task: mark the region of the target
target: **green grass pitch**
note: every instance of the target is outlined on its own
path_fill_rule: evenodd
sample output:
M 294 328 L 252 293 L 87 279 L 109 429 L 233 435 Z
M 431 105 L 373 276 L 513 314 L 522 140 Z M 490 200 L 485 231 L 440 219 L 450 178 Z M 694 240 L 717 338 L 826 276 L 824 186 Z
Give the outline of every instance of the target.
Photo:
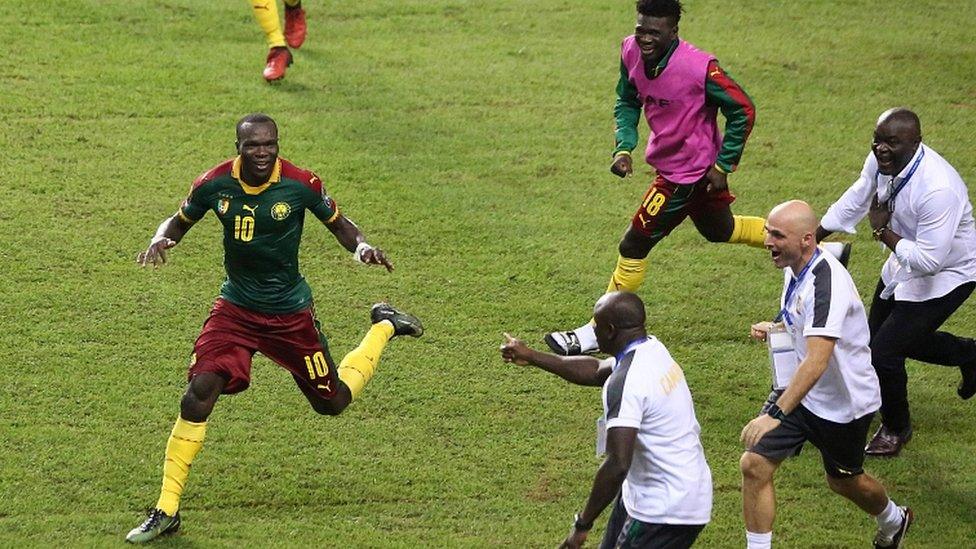
M 139 270 L 133 262 L 162 218 L 174 211 L 194 176 L 233 153 L 233 123 L 246 112 L 266 111 L 280 122 L 282 155 L 319 173 L 343 209 L 397 265 L 393 274 L 356 265 L 310 215 L 301 257 L 336 357 L 352 348 L 368 326 L 369 304 L 385 298 L 425 319 L 425 337 L 392 343 L 365 395 L 339 418 L 316 417 L 284 371 L 258 357 L 251 390 L 219 401 L 183 500 L 183 531 L 158 546 L 555 547 L 583 502 L 598 462 L 591 447 L 599 393 L 500 362 L 496 352 L 504 330 L 539 344 L 544 332 L 581 323 L 607 282 L 619 236 L 647 186 L 647 173 L 622 182 L 608 173 L 619 40 L 634 27 L 632 1 L 307 0 L 310 34 L 283 83 L 270 87 L 260 77 L 266 47 L 245 1 L 5 0 L 0 18 L 0 180 L 0 547 L 117 546 L 157 497 L 164 444 L 178 409 L 189 351 L 223 277 L 219 229 L 212 215 L 192 231 L 161 270 Z M 854 179 L 868 150 L 875 117 L 888 106 L 908 105 L 921 114 L 925 139 L 975 185 L 976 6 L 973 2 L 688 0 L 680 35 L 715 54 L 756 100 L 759 116 L 739 171 L 730 178 L 737 213 L 763 215 L 778 202 L 802 196 L 822 212 Z M 739 431 L 764 398 L 768 374 L 764 348 L 747 341 L 748 325 L 773 314 L 781 279 L 763 251 L 705 243 L 688 222 L 654 250 L 642 296 L 649 305 L 649 326 L 686 369 L 715 481 L 714 518 L 700 538 L 700 547 L 742 547 L 744 542 L 738 487 Z M 908 366 L 916 437 L 899 460 L 869 461 L 866 467 L 918 515 L 909 547 L 972 547 L 976 542 L 976 404 L 956 398 L 957 371 L 913 362 Z M 809 448 L 778 473 L 777 547 L 866 547 L 874 535 L 874 522 L 826 488 L 817 453 Z M 856 237 L 851 271 L 863 296 L 869 297 L 884 256 L 864 229 Z M 976 336 L 976 311 L 971 300 L 947 324 L 955 332 Z M 590 536 L 596 547 L 607 513 Z

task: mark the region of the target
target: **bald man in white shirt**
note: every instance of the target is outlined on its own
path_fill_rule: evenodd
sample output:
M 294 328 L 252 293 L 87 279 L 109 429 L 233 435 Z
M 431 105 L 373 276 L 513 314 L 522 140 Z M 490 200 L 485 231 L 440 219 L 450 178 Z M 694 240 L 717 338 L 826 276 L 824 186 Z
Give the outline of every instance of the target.
M 600 298 L 594 308 L 595 331 L 600 347 L 613 357 L 603 360 L 588 356 L 561 356 L 534 350 L 507 334 L 500 353 L 506 362 L 537 367 L 578 385 L 602 387 L 604 414 L 599 427 L 606 457 L 596 472 L 586 504 L 574 518 L 571 530 L 561 545 L 560 549 L 577 549 L 583 545 L 594 522 L 607 506 L 613 506 L 600 549 L 686 549 L 692 546 L 710 518 L 712 505 L 712 476 L 705 458 L 691 394 L 682 370 L 661 342 L 646 332 L 645 306 L 638 296 L 629 292 L 610 292 Z
M 894 504 L 881 483 L 863 470 L 864 454 L 862 447 L 872 419 L 881 402 L 878 379 L 871 362 L 867 316 L 859 294 L 848 272 L 830 253 L 822 253 L 814 241 L 818 222 L 813 211 L 807 203 L 795 200 L 777 206 L 767 215 L 765 244 L 775 265 L 784 270 L 784 284 L 777 324 L 763 322 L 752 325 L 751 337 L 765 342 L 772 334 L 785 332 L 794 362 L 793 368 L 784 368 L 785 390 L 741 430 L 746 449 L 741 458 L 743 508 L 748 549 L 770 549 L 775 515 L 774 474 L 785 460 L 798 454 L 807 441 L 820 452 L 828 486 L 876 519 L 878 528 L 873 545 L 877 549 L 899 549 L 914 517 L 911 509 Z
M 875 238 L 891 250 L 876 288 L 869 318 L 872 360 L 881 384 L 882 406 L 882 424 L 864 451 L 870 456 L 896 456 L 912 436 L 907 390 L 906 357 L 935 364 L 960 368 L 962 378 L 956 393 L 965 400 L 976 394 L 976 342 L 970 338 L 957 336 L 937 329 L 964 303 L 976 286 L 976 228 L 966 186 L 957 171 L 935 151 L 922 143 L 920 121 L 914 112 L 902 107 L 883 112 L 877 122 L 871 152 L 866 158 L 860 177 L 826 212 L 817 231 L 818 241 L 836 230 L 853 234 L 856 224 L 867 216 Z

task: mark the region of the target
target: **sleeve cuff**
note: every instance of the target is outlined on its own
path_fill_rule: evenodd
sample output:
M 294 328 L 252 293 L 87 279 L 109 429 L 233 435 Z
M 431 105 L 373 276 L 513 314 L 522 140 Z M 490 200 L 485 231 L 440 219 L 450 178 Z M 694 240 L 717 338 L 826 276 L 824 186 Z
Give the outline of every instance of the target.
M 729 174 L 733 172 L 735 170 L 731 167 L 726 167 L 721 164 L 717 161 L 714 165 L 714 166 L 717 170 L 725 174 Z
M 624 149 L 620 149 L 622 150 L 618 150 L 614 151 L 613 156 L 615 159 L 620 156 L 626 156 L 631 157 L 632 155 L 631 151 Z
M 841 328 L 825 327 L 819 328 L 804 328 L 803 335 L 806 337 L 813 336 L 830 338 L 835 339 L 840 339 L 843 334 Z
M 635 428 L 639 429 L 641 423 L 640 419 L 629 418 L 623 417 L 618 417 L 607 421 L 607 429 L 618 427 Z
M 177 213 L 179 218 L 183 221 L 190 224 L 193 224 L 200 220 L 196 219 L 193 219 L 188 216 L 183 212 L 181 207 L 181 209 L 178 209 Z
M 841 232 L 849 234 L 856 234 L 856 230 L 854 226 L 844 226 L 833 211 L 833 207 L 832 206 L 822 218 L 820 224 L 823 229 L 832 232 Z
M 914 242 L 905 238 L 903 238 L 897 242 L 894 249 L 894 253 L 899 262 L 908 273 L 912 272 L 912 268 L 911 255 L 916 246 Z

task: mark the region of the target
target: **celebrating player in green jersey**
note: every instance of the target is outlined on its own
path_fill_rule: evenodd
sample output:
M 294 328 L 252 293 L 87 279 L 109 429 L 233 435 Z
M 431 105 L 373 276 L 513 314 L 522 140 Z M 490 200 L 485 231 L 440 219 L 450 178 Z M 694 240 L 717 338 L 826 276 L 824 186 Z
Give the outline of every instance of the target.
M 372 376 L 380 356 L 389 340 L 398 335 L 420 336 L 424 332 L 420 320 L 381 302 L 371 309 L 372 326 L 358 347 L 346 355 L 336 368 L 313 310 L 311 290 L 298 270 L 298 252 L 306 209 L 312 212 L 361 263 L 394 269 L 382 251 L 369 245 L 356 225 L 342 214 L 316 175 L 278 157 L 278 132 L 274 120 L 260 113 L 244 117 L 237 125 L 237 157 L 221 163 L 198 178 L 178 211 L 161 223 L 148 248 L 137 256 L 138 264 L 158 266 L 166 262 L 166 253 L 211 209 L 223 225 L 226 280 L 195 345 L 188 372 L 189 385 L 181 401 L 181 409 L 166 448 L 161 495 L 145 521 L 127 534 L 126 541 L 140 543 L 177 530 L 180 525 L 179 502 L 192 460 L 203 445 L 207 419 L 220 395 L 241 392 L 249 386 L 251 361 L 255 352 L 260 352 L 289 371 L 314 410 L 321 414 L 338 415 L 358 396 Z

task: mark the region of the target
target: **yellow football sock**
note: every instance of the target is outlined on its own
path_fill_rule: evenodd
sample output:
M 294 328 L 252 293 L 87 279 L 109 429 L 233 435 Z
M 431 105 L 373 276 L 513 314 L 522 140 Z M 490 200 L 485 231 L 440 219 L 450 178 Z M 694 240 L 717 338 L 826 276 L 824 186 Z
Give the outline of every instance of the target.
M 728 241 L 730 243 L 739 243 L 758 248 L 764 248 L 765 228 L 765 219 L 761 217 L 749 216 L 733 216 L 734 224 L 733 232 Z
M 161 493 L 156 507 L 171 516 L 175 514 L 179 507 L 179 501 L 187 479 L 191 462 L 202 447 L 206 431 L 206 422 L 196 423 L 187 421 L 179 417 L 176 422 L 168 441 L 166 449 Z
M 607 288 L 607 292 L 620 291 L 626 291 L 635 292 L 642 284 L 645 278 L 647 265 L 648 261 L 647 258 L 641 259 L 633 259 L 619 256 Z
M 278 47 L 285 47 L 286 44 L 282 30 L 276 0 L 251 0 L 252 10 L 256 20 L 265 33 L 269 48 Z
M 338 368 L 338 376 L 349 388 L 353 398 L 355 400 L 372 377 L 382 352 L 394 333 L 393 325 L 387 321 L 380 321 L 371 327 L 357 348 L 349 352 L 342 360 Z

